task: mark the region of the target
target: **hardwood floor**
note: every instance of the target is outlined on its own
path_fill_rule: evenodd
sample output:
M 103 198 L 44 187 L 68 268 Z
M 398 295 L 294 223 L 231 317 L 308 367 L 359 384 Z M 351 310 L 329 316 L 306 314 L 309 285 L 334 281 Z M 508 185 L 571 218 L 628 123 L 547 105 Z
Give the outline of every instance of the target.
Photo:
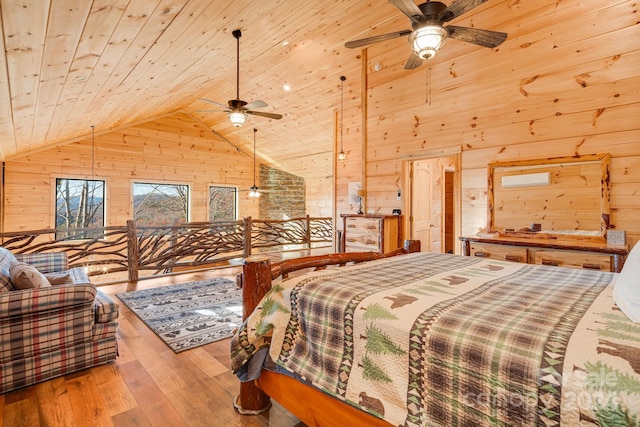
M 247 416 L 238 414 L 233 407 L 233 400 L 239 389 L 239 382 L 229 370 L 229 339 L 176 354 L 157 337 L 143 322 L 124 305 L 120 303 L 118 338 L 119 356 L 115 362 L 71 374 L 1 395 L 2 418 L 0 426 L 12 427 L 23 426 L 63 427 L 106 426 L 122 427 L 135 426 L 186 426 L 299 427 L 305 425 L 275 402 L 269 411 L 261 415 Z M 240 267 L 229 268 L 170 276 L 140 281 L 100 286 L 101 290 L 117 299 L 117 293 L 221 276 L 235 280 Z M 273 259 L 307 255 L 307 250 L 297 254 L 286 253 Z

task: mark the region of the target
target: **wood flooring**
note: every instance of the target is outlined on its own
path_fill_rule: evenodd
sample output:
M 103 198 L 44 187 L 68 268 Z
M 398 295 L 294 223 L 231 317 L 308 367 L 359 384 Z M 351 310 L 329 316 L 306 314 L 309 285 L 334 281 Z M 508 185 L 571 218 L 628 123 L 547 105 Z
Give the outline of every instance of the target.
M 305 426 L 275 402 L 268 412 L 255 416 L 239 415 L 232 406 L 239 389 L 239 382 L 229 369 L 229 339 L 217 342 L 176 354 L 157 337 L 143 322 L 124 305 L 120 303 L 118 338 L 119 356 L 114 363 L 95 367 L 0 395 L 1 418 L 0 426 L 13 427 L 91 427 L 102 426 L 127 427 L 131 426 L 210 427 L 227 426 L 256 427 L 263 426 L 284 427 Z M 222 269 L 157 278 L 142 281 L 100 286 L 101 290 L 115 298 L 117 293 L 221 276 L 235 280 L 239 267 Z

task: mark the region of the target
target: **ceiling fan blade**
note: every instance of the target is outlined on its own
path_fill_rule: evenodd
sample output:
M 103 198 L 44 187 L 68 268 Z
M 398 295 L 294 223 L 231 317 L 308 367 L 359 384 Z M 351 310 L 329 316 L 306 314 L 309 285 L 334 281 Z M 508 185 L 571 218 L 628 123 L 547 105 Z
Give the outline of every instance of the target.
M 257 100 L 243 106 L 247 109 L 250 110 L 261 108 L 268 107 L 268 104 L 263 101 L 259 100 Z
M 404 68 L 405 70 L 409 70 L 417 68 L 422 64 L 423 60 L 419 57 L 413 52 L 412 51 L 408 59 L 405 64 Z
M 447 26 L 446 29 L 449 33 L 449 37 L 470 43 L 486 47 L 493 48 L 498 46 L 505 41 L 508 35 L 507 33 L 499 32 L 488 30 L 465 27 L 451 26 Z
M 486 2 L 488 0 L 457 0 L 451 4 L 451 5 L 441 12 L 440 12 L 438 16 L 438 20 L 442 23 L 447 22 L 477 7 Z
M 404 14 L 408 17 L 415 23 L 421 23 L 424 16 L 422 12 L 414 2 L 413 0 L 389 0 L 389 2 L 397 8 Z
M 203 98 L 200 98 L 200 100 L 205 102 L 219 106 L 225 108 L 225 109 L 229 107 L 228 106 L 211 100 Z
M 257 116 L 265 117 L 278 120 L 282 118 L 283 117 L 281 114 L 264 112 L 255 111 L 251 111 L 247 110 L 245 113 Z
M 230 112 L 231 111 L 228 108 L 223 110 L 197 110 L 194 112 L 199 113 L 218 112 Z
M 354 48 L 363 46 L 371 44 L 378 42 L 392 39 L 408 35 L 412 33 L 412 30 L 404 30 L 400 31 L 361 39 L 350 41 L 345 43 L 345 48 Z

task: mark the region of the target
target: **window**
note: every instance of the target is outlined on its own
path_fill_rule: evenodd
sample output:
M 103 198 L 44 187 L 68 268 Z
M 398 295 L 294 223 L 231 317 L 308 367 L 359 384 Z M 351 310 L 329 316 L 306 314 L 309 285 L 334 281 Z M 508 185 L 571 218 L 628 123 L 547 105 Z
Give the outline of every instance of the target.
M 216 186 L 212 185 L 209 188 L 209 221 L 222 220 L 237 220 L 237 187 Z
M 103 237 L 103 229 L 105 222 L 104 212 L 105 189 L 105 181 L 98 180 L 56 178 L 56 229 L 67 231 L 56 233 L 56 239 L 71 238 L 86 239 L 99 238 Z M 70 231 L 78 228 L 100 228 L 98 232 L 78 231 Z
M 133 216 L 139 225 L 146 226 L 171 225 L 178 223 L 188 222 L 189 216 L 189 186 L 180 184 L 140 183 L 133 183 Z

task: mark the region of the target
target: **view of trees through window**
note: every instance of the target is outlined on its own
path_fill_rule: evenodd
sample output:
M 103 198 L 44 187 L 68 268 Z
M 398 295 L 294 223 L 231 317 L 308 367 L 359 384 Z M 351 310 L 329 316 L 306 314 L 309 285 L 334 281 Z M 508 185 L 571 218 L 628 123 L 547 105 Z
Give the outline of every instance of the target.
M 72 179 L 56 178 L 56 228 L 69 230 L 55 234 L 57 239 L 72 237 L 80 239 L 87 239 L 101 237 L 105 221 L 104 216 L 105 182 L 100 180 Z M 85 228 L 93 227 L 100 228 L 98 233 L 71 231 L 70 229 Z
M 147 226 L 170 225 L 188 222 L 189 214 L 189 185 L 173 184 L 149 183 L 133 183 L 133 217 L 136 221 L 138 225 Z
M 237 220 L 237 188 L 233 187 L 215 186 L 209 186 L 209 221 L 220 220 Z

